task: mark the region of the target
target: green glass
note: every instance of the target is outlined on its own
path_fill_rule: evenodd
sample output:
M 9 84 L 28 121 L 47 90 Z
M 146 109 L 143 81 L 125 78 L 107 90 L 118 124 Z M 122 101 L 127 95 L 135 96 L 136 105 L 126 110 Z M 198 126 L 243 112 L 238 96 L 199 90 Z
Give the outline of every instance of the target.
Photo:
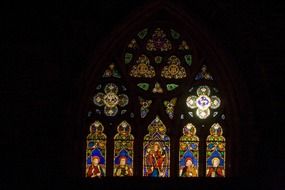
M 185 55 L 184 58 L 186 62 L 190 67 L 192 63 L 192 55 Z
M 126 64 L 130 63 L 133 57 L 133 54 L 127 52 L 125 55 L 125 64 Z
M 137 34 L 140 39 L 142 39 L 147 35 L 148 31 L 148 29 L 146 28 L 144 29 Z
M 153 59 L 155 59 L 155 63 L 158 64 L 160 64 L 162 61 L 162 57 L 161 56 L 157 56 Z
M 149 84 L 147 83 L 138 83 L 137 86 L 142 89 L 146 91 L 149 89 Z
M 177 88 L 179 85 L 171 83 L 172 84 L 167 84 L 166 86 L 168 91 L 171 91 Z
M 173 29 L 169 30 L 171 31 L 171 35 L 174 40 L 175 38 L 175 40 L 180 38 L 180 34 L 174 30 Z

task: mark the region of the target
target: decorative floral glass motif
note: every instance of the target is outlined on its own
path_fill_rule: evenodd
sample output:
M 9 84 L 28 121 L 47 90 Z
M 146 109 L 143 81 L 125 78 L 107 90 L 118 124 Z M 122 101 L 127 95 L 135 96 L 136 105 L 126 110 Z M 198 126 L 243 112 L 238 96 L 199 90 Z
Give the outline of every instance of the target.
M 174 108 L 176 104 L 177 100 L 177 98 L 173 98 L 169 101 L 164 101 L 164 105 L 166 108 L 166 112 L 171 120 L 172 118 L 173 120 L 174 112 Z
M 165 126 L 158 116 L 156 116 L 156 117 L 151 123 L 148 127 L 148 129 L 149 133 L 144 137 L 143 150 L 143 176 L 158 177 L 170 177 L 170 139 L 166 134 L 166 128 Z
M 168 51 L 172 49 L 172 46 L 170 42 L 166 37 L 166 35 L 163 30 L 159 29 L 161 28 L 156 28 L 156 29 L 153 34 L 151 39 L 149 39 L 147 43 L 146 48 L 149 51 Z
M 146 100 L 141 97 L 137 97 L 139 98 L 140 106 L 141 104 L 140 112 L 141 118 L 145 118 L 149 111 L 149 108 L 152 102 L 152 100 Z
M 170 78 L 179 79 L 184 78 L 186 77 L 186 73 L 185 68 L 181 66 L 181 62 L 180 62 L 179 58 L 173 55 L 168 59 L 168 65 L 164 66 L 161 73 L 161 76 L 165 78 L 172 79 Z
M 189 50 L 190 49 L 186 41 L 183 40 L 179 46 L 179 50 Z
M 196 92 L 198 96 L 193 95 L 188 97 L 186 100 L 186 104 L 189 108 L 194 109 L 196 109 L 197 107 L 196 114 L 200 119 L 206 119 L 210 114 L 210 108 L 212 109 L 216 109 L 220 106 L 221 102 L 220 98 L 216 96 L 211 96 L 210 98 L 211 91 L 209 87 L 207 86 L 200 86 L 197 90 Z
M 104 78 L 113 77 L 117 78 L 121 78 L 121 76 L 117 69 L 116 69 L 114 64 L 110 64 L 108 69 L 106 69 L 103 75 Z
M 203 65 L 201 69 L 201 72 L 199 73 L 195 76 L 195 80 L 203 80 L 201 79 L 209 80 L 213 80 L 213 78 L 210 73 L 207 72 L 207 66 L 205 65 Z
M 166 87 L 168 91 L 171 91 L 177 88 L 179 85 L 172 83 L 171 84 L 167 84 Z
M 149 87 L 149 84 L 147 83 L 138 83 L 137 86 L 145 91 L 148 91 Z
M 113 175 L 119 177 L 129 176 L 133 176 L 133 146 L 134 138 L 132 134 L 131 133 L 131 127 L 127 121 L 123 121 L 118 125 L 117 129 L 118 133 L 115 135 L 114 140 L 114 168 Z
M 106 116 L 114 116 L 116 115 L 118 111 L 118 107 L 117 106 L 123 107 L 127 105 L 129 100 L 127 95 L 123 94 L 117 94 L 118 92 L 118 86 L 113 83 L 109 83 L 105 86 L 104 90 L 105 94 L 101 92 L 98 93 L 94 96 L 93 100 L 94 104 L 101 107 L 102 106 L 104 106 L 104 112 Z
M 153 78 L 155 76 L 155 72 L 154 68 L 150 64 L 149 58 L 143 54 L 138 58 L 137 62 L 136 60 L 136 65 L 133 66 L 129 74 L 130 76 L 140 78 L 140 77 L 149 78 Z
M 101 177 L 106 175 L 106 142 L 107 138 L 105 134 L 103 133 L 104 129 L 103 125 L 98 121 L 93 122 L 90 127 L 90 132 L 87 137 L 86 160 L 86 177 L 91 178 Z
M 138 45 L 135 39 L 132 39 L 130 43 L 128 44 L 128 48 L 135 49 L 139 48 L 138 47 Z
M 207 138 L 207 142 L 206 143 L 207 147 L 206 152 L 206 176 L 209 177 L 225 177 L 225 159 L 226 141 L 224 137 L 222 136 L 223 132 L 222 127 L 218 124 L 220 123 L 215 123 L 211 126 L 210 130 L 210 134 Z
M 163 93 L 163 90 L 158 82 L 156 82 L 154 87 L 152 91 L 154 93 Z
M 198 177 L 198 172 L 199 164 L 198 166 L 199 160 L 199 139 L 196 135 L 196 130 L 195 126 L 191 123 L 188 123 L 183 129 L 183 135 L 180 139 L 179 144 L 179 176 L 182 177 Z

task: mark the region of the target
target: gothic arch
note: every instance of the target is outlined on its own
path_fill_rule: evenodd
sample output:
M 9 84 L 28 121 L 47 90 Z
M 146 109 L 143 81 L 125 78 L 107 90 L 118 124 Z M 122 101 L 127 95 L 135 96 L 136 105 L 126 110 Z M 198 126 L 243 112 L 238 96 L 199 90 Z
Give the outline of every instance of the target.
M 157 23 L 168 24 L 172 26 L 190 41 L 193 48 L 193 63 L 191 67 L 191 72 L 189 77 L 193 81 L 195 76 L 200 70 L 205 63 L 215 78 L 215 83 L 220 91 L 221 98 L 223 96 L 224 110 L 226 116 L 224 133 L 227 138 L 227 166 L 228 176 L 237 176 L 240 171 L 238 167 L 239 162 L 236 158 L 239 151 L 239 128 L 242 124 L 240 114 L 241 109 L 247 100 L 246 93 L 241 91 L 243 83 L 229 57 L 217 44 L 217 43 L 189 14 L 185 13 L 182 8 L 175 6 L 168 2 L 157 2 L 147 6 L 141 10 L 135 12 L 120 26 L 109 35 L 105 37 L 105 41 L 97 47 L 94 56 L 90 62 L 90 66 L 83 75 L 80 83 L 83 84 L 80 90 L 81 93 L 78 105 L 78 116 L 77 121 L 78 127 L 78 131 L 81 137 L 78 140 L 78 144 L 83 155 L 84 155 L 84 146 L 85 138 L 88 133 L 88 126 L 90 123 L 86 117 L 90 103 L 90 98 L 94 93 L 95 84 L 100 80 L 101 74 L 114 59 L 119 60 L 123 60 L 122 53 L 126 46 L 127 42 L 131 40 L 130 36 L 132 36 L 146 26 L 153 26 Z M 127 70 L 118 63 L 118 66 L 123 76 L 127 76 Z M 108 137 L 113 137 L 115 133 L 108 131 L 106 126 L 104 131 Z M 107 148 L 111 149 L 107 155 L 112 155 L 112 143 L 108 143 Z M 178 146 L 179 140 L 172 142 L 172 146 Z M 136 166 L 138 170 L 142 170 L 140 161 Z M 178 132 L 173 132 L 173 135 L 178 137 L 182 134 Z M 83 169 L 85 160 L 82 155 L 81 161 Z M 133 84 L 129 82 L 128 89 L 134 88 Z M 107 162 L 112 163 L 111 156 L 107 157 Z M 181 93 L 185 89 L 179 88 L 177 94 Z M 142 144 L 143 139 L 142 135 L 138 143 Z M 134 131 L 134 135 L 137 136 L 140 131 Z M 146 124 L 150 123 L 152 119 L 147 119 Z M 173 167 L 171 173 L 176 169 Z M 136 122 L 130 124 L 134 126 Z

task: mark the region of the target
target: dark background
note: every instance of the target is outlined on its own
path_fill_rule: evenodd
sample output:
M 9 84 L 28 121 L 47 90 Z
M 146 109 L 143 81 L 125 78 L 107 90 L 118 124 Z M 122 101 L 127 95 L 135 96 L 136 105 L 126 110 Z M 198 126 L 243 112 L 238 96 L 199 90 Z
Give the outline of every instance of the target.
M 251 143 L 249 154 L 239 156 L 244 162 L 248 161 L 243 157 L 249 157 L 251 167 L 243 168 L 241 174 L 235 177 L 222 180 L 202 179 L 186 181 L 182 179 L 173 179 L 161 181 L 135 178 L 126 180 L 116 179 L 105 179 L 93 182 L 84 180 L 80 172 L 81 163 L 77 163 L 80 148 L 74 139 L 76 131 L 69 121 L 75 116 L 73 104 L 79 101 L 79 90 L 81 85 L 83 73 L 88 69 L 88 62 L 94 54 L 94 50 L 122 23 L 127 19 L 129 14 L 139 10 L 148 1 L 113 1 L 109 0 L 90 3 L 62 3 L 50 2 L 27 3 L 11 2 L 1 7 L 1 29 L 2 33 L 1 53 L 4 59 L 1 63 L 0 87 L 1 103 L 1 121 L 2 169 L 0 181 L 0 189 L 8 189 L 16 186 L 61 188 L 74 187 L 85 189 L 93 189 L 99 187 L 153 187 L 195 187 L 199 189 L 214 187 L 237 189 L 249 187 L 259 187 L 273 189 L 280 189 L 285 188 L 284 161 L 285 157 L 282 138 L 284 99 L 283 81 L 284 71 L 282 52 L 283 47 L 284 21 L 283 11 L 284 7 L 280 3 L 265 1 L 237 1 L 229 0 L 175 1 L 188 12 L 220 43 L 223 48 L 234 60 L 249 90 L 250 98 L 253 108 L 251 114 L 253 127 L 248 133 L 243 129 L 247 135 L 242 137 L 243 142 L 241 146 L 246 148 L 247 143 Z

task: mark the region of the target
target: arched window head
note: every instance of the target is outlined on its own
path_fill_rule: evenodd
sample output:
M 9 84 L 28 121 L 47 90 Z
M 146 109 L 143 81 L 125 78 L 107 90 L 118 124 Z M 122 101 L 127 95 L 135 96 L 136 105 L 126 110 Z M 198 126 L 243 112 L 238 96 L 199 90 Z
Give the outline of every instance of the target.
M 223 177 L 230 176 L 231 172 L 231 151 L 236 151 L 224 140 L 232 138 L 234 132 L 230 130 L 228 126 L 237 126 L 238 117 L 234 114 L 236 104 L 232 87 L 237 84 L 231 82 L 227 64 L 213 45 L 194 22 L 185 15 L 167 5 L 146 15 L 136 17 L 135 22 L 130 22 L 104 45 L 93 62 L 88 79 L 87 101 L 86 106 L 88 123 L 86 127 L 90 126 L 90 132 L 87 136 L 86 157 L 86 177 L 92 178 L 108 176 L 119 177 L 130 177 L 134 176 L 149 177 Z M 103 131 L 103 123 L 107 135 L 114 138 L 107 138 Z
M 183 129 L 183 135 L 180 139 L 179 144 L 179 176 L 182 177 L 198 177 L 199 175 L 198 171 L 199 167 L 199 139 L 197 135 L 196 134 L 196 130 L 195 126 L 191 123 L 188 123 Z
M 148 127 L 148 129 L 149 133 L 144 137 L 143 150 L 143 176 L 156 177 L 170 177 L 170 139 L 166 134 L 166 128 L 164 124 L 157 115 L 156 118 L 152 121 Z
M 133 176 L 133 171 L 134 153 L 133 146 L 134 138 L 132 134 L 131 133 L 131 128 L 130 124 L 126 121 L 122 121 L 118 126 L 117 128 L 117 132 L 118 132 L 114 137 L 114 169 L 113 176 L 119 177 L 132 176 Z
M 106 144 L 107 138 L 105 134 L 103 133 L 104 129 L 104 128 L 101 122 L 97 121 L 96 121 L 90 125 L 90 132 L 88 136 L 87 135 L 86 162 L 86 177 L 91 178 L 93 178 L 102 177 L 106 175 Z
M 206 176 L 209 177 L 225 177 L 225 163 L 226 159 L 225 155 L 226 145 L 226 141 L 224 137 L 222 136 L 223 132 L 223 130 L 219 123 L 215 123 L 211 126 L 210 130 L 210 134 L 207 138 L 207 143 L 206 141 L 207 146 L 206 155 Z

